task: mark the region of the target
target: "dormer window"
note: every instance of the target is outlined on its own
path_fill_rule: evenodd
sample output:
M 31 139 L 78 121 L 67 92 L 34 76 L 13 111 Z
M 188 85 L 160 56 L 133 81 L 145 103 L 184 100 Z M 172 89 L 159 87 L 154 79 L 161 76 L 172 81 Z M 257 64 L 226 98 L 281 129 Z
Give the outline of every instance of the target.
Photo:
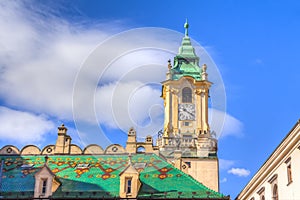
M 182 103 L 192 103 L 192 90 L 188 87 L 186 87 L 182 89 Z
M 139 179 L 139 173 L 137 169 L 133 166 L 131 162 L 130 162 L 128 166 L 121 172 L 120 177 L 120 183 L 119 196 L 122 198 L 137 198 L 141 185 L 141 183 Z M 141 162 L 140 166 L 140 170 L 143 167 Z
M 126 181 L 126 187 L 125 192 L 126 190 L 126 194 L 131 194 L 132 192 L 132 178 L 126 178 L 125 183 Z
M 41 189 L 41 195 L 45 195 L 47 191 L 47 180 L 49 179 L 42 179 L 41 182 L 42 183 L 41 186 L 42 184 Z
M 55 175 L 46 164 L 34 175 L 35 179 L 34 194 L 34 199 L 38 199 L 40 197 L 47 198 L 50 196 L 60 187 L 61 183 L 55 176 Z

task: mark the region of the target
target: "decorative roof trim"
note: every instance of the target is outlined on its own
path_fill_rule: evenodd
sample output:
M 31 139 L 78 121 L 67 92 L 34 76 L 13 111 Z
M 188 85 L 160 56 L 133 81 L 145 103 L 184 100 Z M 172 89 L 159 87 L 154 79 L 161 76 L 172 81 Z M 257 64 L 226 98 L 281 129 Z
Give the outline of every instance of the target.
M 21 155 L 27 155 L 29 154 L 24 154 L 24 152 L 27 148 L 32 147 L 36 148 L 36 150 L 40 151 L 38 152 L 40 153 L 35 155 L 40 155 L 42 151 L 41 150 L 40 148 L 35 145 L 27 145 L 23 147 L 20 152 Z

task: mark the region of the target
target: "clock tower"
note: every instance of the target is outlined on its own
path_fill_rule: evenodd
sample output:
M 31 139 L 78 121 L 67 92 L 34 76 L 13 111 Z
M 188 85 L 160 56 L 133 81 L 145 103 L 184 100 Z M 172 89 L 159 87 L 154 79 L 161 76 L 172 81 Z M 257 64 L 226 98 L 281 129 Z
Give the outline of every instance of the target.
M 184 23 L 185 33 L 178 53 L 174 58 L 173 67 L 169 59 L 168 70 L 166 76 L 166 80 L 162 82 L 162 97 L 164 100 L 164 109 L 165 115 L 163 132 L 159 136 L 157 142 L 161 154 L 176 166 L 176 167 L 189 174 L 197 180 L 215 191 L 219 191 L 219 176 L 217 152 L 217 140 L 212 136 L 208 120 L 208 110 L 209 90 L 212 84 L 208 79 L 207 68 L 206 63 L 199 67 L 199 57 L 196 55 L 188 34 L 189 23 Z

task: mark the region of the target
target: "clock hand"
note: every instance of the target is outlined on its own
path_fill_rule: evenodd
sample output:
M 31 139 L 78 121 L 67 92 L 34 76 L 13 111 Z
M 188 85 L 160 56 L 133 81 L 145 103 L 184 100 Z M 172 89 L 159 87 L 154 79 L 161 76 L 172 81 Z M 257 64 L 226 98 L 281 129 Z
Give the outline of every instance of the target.
M 187 112 L 189 114 L 194 117 L 194 114 L 193 113 L 188 111 L 187 109 L 183 108 L 183 111 Z
M 190 112 L 188 112 L 190 115 L 194 117 L 194 114 Z

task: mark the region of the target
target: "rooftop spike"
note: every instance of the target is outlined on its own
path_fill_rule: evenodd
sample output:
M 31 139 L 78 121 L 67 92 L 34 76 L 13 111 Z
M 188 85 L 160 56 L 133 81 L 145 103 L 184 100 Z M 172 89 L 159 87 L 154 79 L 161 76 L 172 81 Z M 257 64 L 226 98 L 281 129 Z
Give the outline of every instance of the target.
M 188 37 L 188 30 L 189 26 L 187 18 L 186 21 L 184 25 L 185 31 L 185 36 Z

